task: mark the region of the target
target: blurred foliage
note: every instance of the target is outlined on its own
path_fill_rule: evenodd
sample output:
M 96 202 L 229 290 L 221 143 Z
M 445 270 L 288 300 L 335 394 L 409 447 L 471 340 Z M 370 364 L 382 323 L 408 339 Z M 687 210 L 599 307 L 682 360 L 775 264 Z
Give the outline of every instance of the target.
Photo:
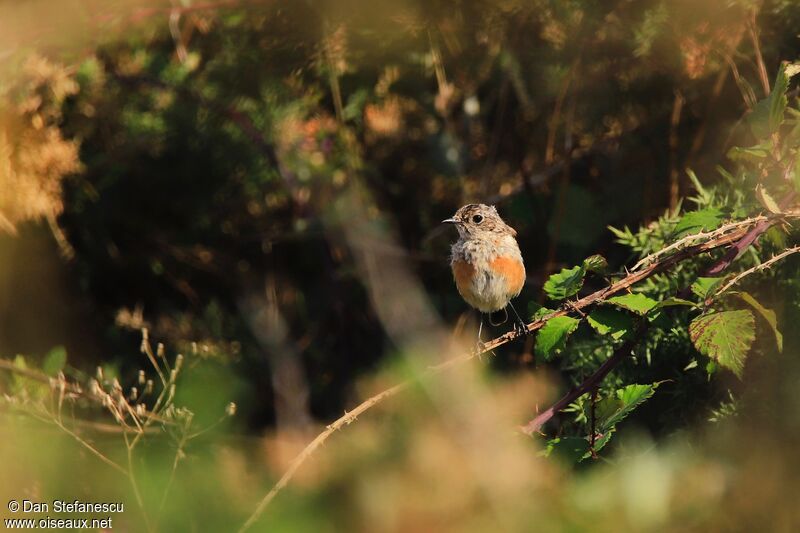
M 437 223 L 468 201 L 494 202 L 517 232 L 530 277 L 521 297 L 535 316 L 624 277 L 623 267 L 698 233 L 761 213 L 790 214 L 796 188 L 800 110 L 793 84 L 800 5 L 789 1 L 86 2 L 63 25 L 68 30 L 35 31 L 57 23 L 46 2 L 0 3 L 0 18 L 20 21 L 11 36 L 0 37 L 0 231 L 13 232 L 44 218 L 89 320 L 83 324 L 103 349 L 92 355 L 74 337 L 60 340 L 49 354 L 0 340 L 10 375 L 0 383 L 9 410 L 2 413 L 12 438 L 0 445 L 0 455 L 10 466 L 0 487 L 5 498 L 121 498 L 130 504 L 123 521 L 144 528 L 229 530 L 248 516 L 275 476 L 309 436 L 313 420 L 332 420 L 363 394 L 358 379 L 391 358 L 413 357 L 391 332 L 361 262 L 364 250 L 407 263 L 442 316 L 455 322 L 464 312 L 446 265 L 450 238 Z M 799 400 L 793 385 L 800 265 L 793 257 L 744 279 L 737 289 L 720 293 L 721 277 L 699 277 L 721 254 L 683 262 L 606 301 L 585 316 L 555 317 L 534 338 L 502 349 L 492 363 L 495 374 L 443 401 L 433 385 L 419 386 L 369 422 L 361 421 L 318 455 L 258 524 L 270 530 L 538 529 L 645 530 L 765 527 L 758 509 L 774 509 L 775 529 L 793 529 L 784 508 L 795 482 L 796 464 L 779 462 L 800 435 L 791 417 L 779 416 Z M 647 325 L 634 354 L 607 375 L 596 395 L 582 395 L 545 429 L 544 455 L 582 462 L 574 470 L 538 456 L 535 444 L 509 437 L 510 429 L 555 395 L 524 376 L 534 367 L 551 368 L 566 386 L 577 385 Z M 185 355 L 188 368 L 143 399 L 143 355 L 134 350 L 142 327 Z M 756 268 L 795 239 L 789 224 L 776 226 L 735 262 L 735 271 Z M 62 420 L 65 383 L 80 383 L 92 393 L 69 398 L 70 418 L 101 424 L 126 404 L 145 413 L 121 415 L 118 434 L 92 433 Z M 233 400 L 241 416 L 234 427 L 237 434 L 275 428 L 274 437 L 232 439 L 229 423 L 217 423 Z M 142 444 L 131 448 L 136 415 L 153 419 L 158 435 L 142 433 Z M 91 447 L 126 470 L 124 484 Z M 696 423 L 712 434 L 688 435 L 682 432 Z M 98 362 L 97 390 L 86 370 Z M 74 487 L 68 481 L 84 473 L 86 486 Z

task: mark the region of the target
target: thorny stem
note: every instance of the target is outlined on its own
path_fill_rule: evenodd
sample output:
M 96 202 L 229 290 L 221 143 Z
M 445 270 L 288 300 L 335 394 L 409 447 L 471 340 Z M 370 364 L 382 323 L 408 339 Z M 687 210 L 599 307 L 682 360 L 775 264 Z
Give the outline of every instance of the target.
M 790 255 L 800 252 L 800 246 L 796 246 L 785 250 L 781 253 L 776 255 L 764 262 L 740 273 L 734 277 L 711 296 L 705 301 L 709 303 L 728 290 L 744 278 L 754 273 L 768 268 L 779 261 Z
M 571 390 L 555 404 L 523 426 L 522 431 L 530 435 L 537 431 L 556 414 L 602 381 L 602 379 L 630 353 L 632 349 L 645 332 L 646 327 L 642 325 L 632 339 L 624 344 L 593 374 L 582 383 Z M 748 231 L 731 245 L 729 251 L 709 268 L 704 274 L 719 273 L 728 268 L 736 257 L 755 241 L 775 223 L 778 219 L 769 219 L 757 223 L 755 227 Z M 789 193 L 781 202 L 781 207 L 786 207 L 795 197 L 795 193 Z M 681 252 L 671 255 L 667 260 L 677 257 Z M 742 234 L 739 230 L 736 234 Z
M 540 430 L 542 426 L 554 416 L 586 393 L 596 388 L 609 372 L 631 353 L 634 347 L 643 336 L 646 329 L 645 325 L 641 325 L 635 334 L 618 348 L 611 357 L 604 362 L 591 376 L 565 394 L 561 399 L 533 419 L 520 429 L 526 435 L 532 435 Z
M 239 531 L 241 533 L 250 529 L 281 490 L 286 487 L 301 466 L 333 433 L 354 421 L 357 417 L 382 401 L 405 390 L 418 380 L 430 378 L 454 366 L 471 360 L 485 353 L 489 352 L 526 334 L 512 330 L 484 344 L 482 351 L 460 355 L 435 366 L 430 367 L 416 379 L 404 381 L 366 400 L 328 426 L 298 454 L 278 481 L 260 501 Z M 577 312 L 604 299 L 627 289 L 636 283 L 665 270 L 684 260 L 708 252 L 736 241 L 744 236 L 747 228 L 739 229 L 703 243 L 688 247 L 668 257 L 652 263 L 645 268 L 603 288 L 546 316 L 533 321 L 525 326 L 528 334 L 539 329 L 551 318 Z M 538 417 L 547 420 L 581 395 L 591 389 L 594 384 L 599 383 L 612 368 L 630 352 L 642 333 L 642 329 L 635 334 L 583 384 L 582 392 L 566 401 L 562 399 Z

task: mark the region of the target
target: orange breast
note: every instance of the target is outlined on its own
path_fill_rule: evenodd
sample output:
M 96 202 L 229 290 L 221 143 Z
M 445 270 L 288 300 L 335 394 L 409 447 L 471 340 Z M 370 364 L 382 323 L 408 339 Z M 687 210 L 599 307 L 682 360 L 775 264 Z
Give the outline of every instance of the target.
M 516 259 L 505 257 L 498 257 L 491 262 L 490 266 L 494 273 L 503 276 L 506 280 L 509 294 L 516 296 L 521 290 L 525 281 L 525 270 L 523 264 Z
M 475 268 L 470 264 L 464 261 L 456 260 L 452 262 L 452 268 L 457 288 L 462 295 L 467 294 L 471 294 L 472 290 L 472 281 L 475 274 Z

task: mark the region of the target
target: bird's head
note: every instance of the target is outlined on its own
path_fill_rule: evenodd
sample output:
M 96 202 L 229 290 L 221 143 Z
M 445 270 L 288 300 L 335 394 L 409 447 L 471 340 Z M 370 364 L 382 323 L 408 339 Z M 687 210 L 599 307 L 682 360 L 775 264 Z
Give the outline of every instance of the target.
M 442 223 L 449 223 L 455 225 L 459 233 L 462 238 L 472 238 L 482 236 L 486 236 L 507 235 L 516 236 L 516 231 L 505 223 L 499 215 L 495 207 L 482 204 L 467 204 L 456 211 L 453 217 L 443 220 Z

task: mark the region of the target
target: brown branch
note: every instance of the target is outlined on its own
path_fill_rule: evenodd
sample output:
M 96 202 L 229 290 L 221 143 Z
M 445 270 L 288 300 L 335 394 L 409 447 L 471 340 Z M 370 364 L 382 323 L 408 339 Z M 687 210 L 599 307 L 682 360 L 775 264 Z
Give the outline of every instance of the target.
M 300 452 L 291 463 L 279 480 L 260 501 L 256 508 L 239 531 L 241 533 L 251 528 L 275 497 L 292 479 L 300 467 L 336 431 L 353 422 L 359 416 L 382 401 L 403 391 L 419 380 L 430 378 L 452 367 L 469 361 L 480 355 L 491 351 L 524 335 L 513 330 L 484 344 L 482 350 L 454 357 L 440 364 L 430 367 L 417 378 L 404 381 L 366 400 L 331 424 Z M 741 228 L 730 233 L 684 249 L 624 278 L 577 301 L 566 304 L 559 310 L 525 325 L 528 333 L 538 330 L 551 318 L 568 314 L 572 312 L 580 313 L 582 309 L 602 301 L 606 298 L 628 289 L 636 283 L 668 269 L 684 260 L 703 254 L 736 241 L 746 234 L 747 228 Z M 637 338 L 639 332 L 627 342 L 587 381 L 585 390 L 589 390 L 593 383 L 598 383 L 624 356 L 626 347 L 630 344 L 629 352 Z M 570 403 L 563 399 L 549 409 L 550 416 Z
M 614 354 L 608 359 L 588 378 L 572 389 L 553 405 L 541 413 L 521 428 L 522 432 L 531 435 L 537 431 L 556 414 L 568 406 L 583 395 L 595 389 L 609 372 L 615 367 L 626 357 L 631 354 L 632 350 L 642 337 L 646 328 L 641 325 L 632 337 L 615 350 Z
M 729 267 L 732 262 L 737 258 L 764 233 L 775 223 L 775 219 L 769 219 L 760 222 L 747 233 L 742 239 L 729 249 L 725 256 L 719 260 L 716 264 L 706 271 L 705 275 L 710 276 L 715 276 L 719 274 Z M 779 202 L 779 206 L 783 211 L 792 204 L 798 195 L 792 191 L 785 195 Z

